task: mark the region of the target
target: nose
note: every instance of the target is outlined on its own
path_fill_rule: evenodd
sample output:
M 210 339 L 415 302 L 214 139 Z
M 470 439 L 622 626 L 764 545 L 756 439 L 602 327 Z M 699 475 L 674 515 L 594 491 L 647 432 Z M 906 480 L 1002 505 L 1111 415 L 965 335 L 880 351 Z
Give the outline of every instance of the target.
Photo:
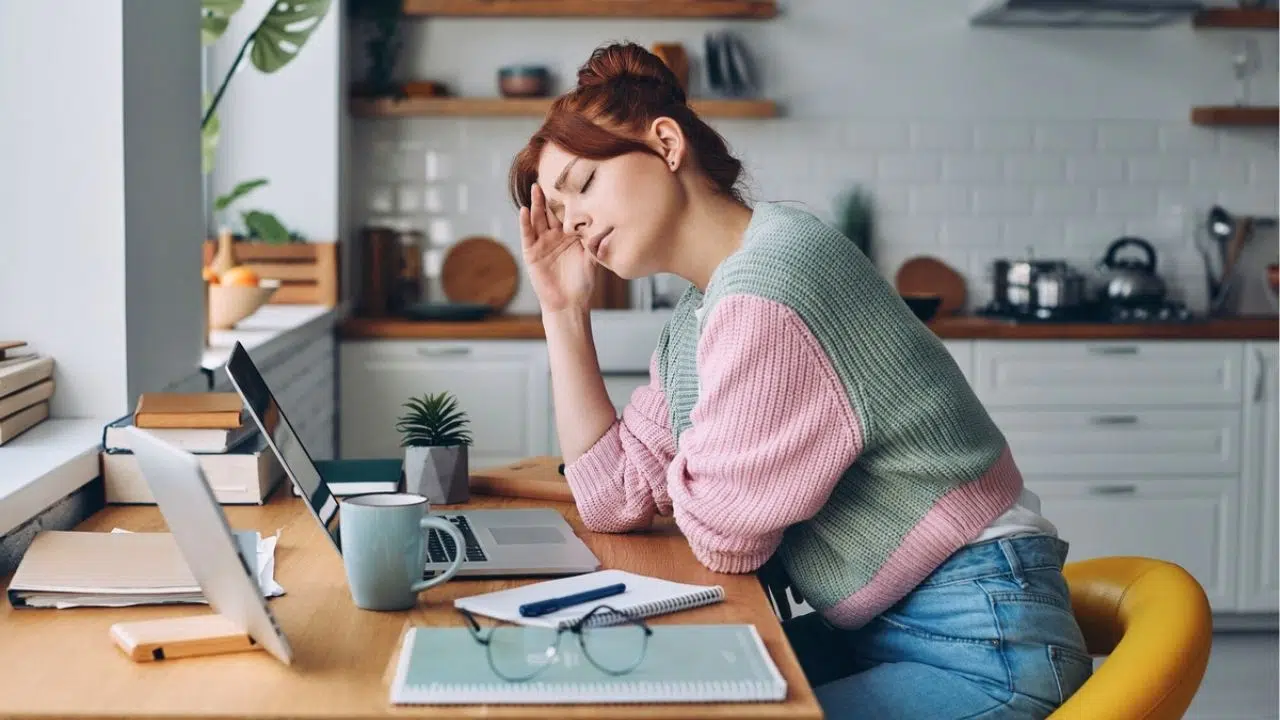
M 579 210 L 571 205 L 567 205 L 565 209 L 565 215 L 563 225 L 563 231 L 567 234 L 575 235 L 582 234 L 590 224 L 590 218 L 586 213 Z

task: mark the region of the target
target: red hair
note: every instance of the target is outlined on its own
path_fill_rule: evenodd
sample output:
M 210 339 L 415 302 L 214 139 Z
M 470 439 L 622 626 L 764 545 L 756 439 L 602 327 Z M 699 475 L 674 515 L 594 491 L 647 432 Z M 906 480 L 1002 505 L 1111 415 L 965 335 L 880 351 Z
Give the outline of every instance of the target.
M 723 138 L 696 115 L 687 104 L 686 96 L 673 72 L 655 55 L 635 43 L 621 43 L 598 47 L 579 70 L 577 87 L 554 101 L 542 125 L 515 158 L 510 169 L 509 182 L 512 199 L 519 206 L 530 207 L 532 186 L 536 182 L 538 161 L 545 144 L 553 143 L 574 155 L 593 160 L 604 160 L 631 152 L 646 152 L 661 157 L 659 153 L 639 139 L 657 117 L 669 117 L 679 125 L 699 167 L 717 190 L 739 201 L 743 200 L 738 184 L 742 171 L 742 163 L 731 155 Z

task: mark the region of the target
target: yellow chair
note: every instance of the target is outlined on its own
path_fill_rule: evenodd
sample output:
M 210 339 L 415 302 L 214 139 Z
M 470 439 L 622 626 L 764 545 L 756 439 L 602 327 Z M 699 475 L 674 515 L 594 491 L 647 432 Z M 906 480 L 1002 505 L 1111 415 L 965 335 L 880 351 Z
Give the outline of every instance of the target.
M 1050 717 L 1054 720 L 1167 720 L 1182 718 L 1199 688 L 1209 659 L 1212 637 L 1211 610 L 1203 588 L 1184 568 L 1172 563 L 1144 557 L 1104 557 L 1066 564 L 1064 571 L 1070 590 L 1073 609 L 1092 655 L 1109 655 L 1087 682 Z

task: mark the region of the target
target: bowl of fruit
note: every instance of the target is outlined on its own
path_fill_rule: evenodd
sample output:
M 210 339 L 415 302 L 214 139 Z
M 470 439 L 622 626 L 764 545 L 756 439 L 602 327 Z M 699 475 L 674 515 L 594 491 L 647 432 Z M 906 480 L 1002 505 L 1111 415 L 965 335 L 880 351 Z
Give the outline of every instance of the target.
M 214 329 L 230 329 L 237 323 L 252 314 L 269 301 L 280 285 L 279 280 L 263 279 L 249 266 L 239 265 L 219 274 L 206 267 L 202 273 L 208 285 L 209 328 Z

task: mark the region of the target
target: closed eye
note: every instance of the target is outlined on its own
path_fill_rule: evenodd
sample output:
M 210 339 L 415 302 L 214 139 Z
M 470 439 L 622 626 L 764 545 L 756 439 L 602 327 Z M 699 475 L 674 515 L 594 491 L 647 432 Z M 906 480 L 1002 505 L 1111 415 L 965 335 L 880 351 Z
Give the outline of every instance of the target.
M 581 188 L 580 193 L 585 193 L 591 184 L 595 174 L 595 171 L 593 170 L 584 183 Z

